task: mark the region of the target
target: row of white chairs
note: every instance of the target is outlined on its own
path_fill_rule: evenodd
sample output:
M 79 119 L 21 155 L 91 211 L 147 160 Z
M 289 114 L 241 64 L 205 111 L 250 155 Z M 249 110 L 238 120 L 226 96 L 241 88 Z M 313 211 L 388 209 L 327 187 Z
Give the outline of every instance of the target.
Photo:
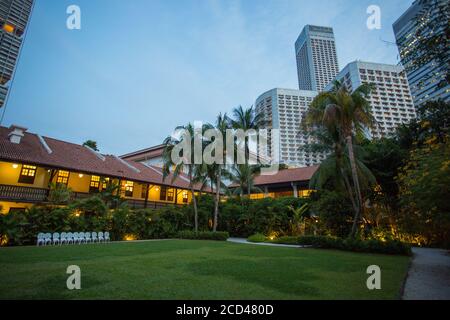
M 92 243 L 110 242 L 110 236 L 109 232 L 64 232 L 60 233 L 54 232 L 56 233 L 39 233 L 37 236 L 37 246 L 42 245 L 52 245 L 73 244 Z

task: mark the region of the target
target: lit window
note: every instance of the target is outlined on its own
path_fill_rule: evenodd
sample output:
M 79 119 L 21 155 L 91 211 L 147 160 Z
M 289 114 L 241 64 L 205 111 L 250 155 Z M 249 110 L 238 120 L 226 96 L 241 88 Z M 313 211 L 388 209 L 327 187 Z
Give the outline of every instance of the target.
M 103 178 L 102 181 L 102 189 L 106 189 L 108 185 L 110 182 L 110 178 L 106 177 L 107 178 Z
M 184 191 L 182 195 L 183 197 L 183 203 L 188 203 L 188 192 Z
M 21 171 L 18 182 L 20 183 L 33 184 L 34 182 L 35 177 L 37 168 L 36 166 L 27 165 L 23 165 Z
M 126 181 L 125 186 L 125 196 L 128 197 L 132 197 L 133 195 L 134 186 L 134 182 L 130 181 Z
M 169 190 L 168 188 L 167 195 L 167 201 L 172 201 L 170 202 L 174 201 L 174 189 L 170 188 Z
M 67 185 L 68 183 L 70 173 L 68 171 L 60 170 L 59 169 L 57 178 L 56 183 Z
M 299 197 L 302 198 L 309 198 L 311 194 L 314 191 L 310 190 L 299 190 L 298 193 Z
M 90 192 L 97 192 L 99 191 L 100 183 L 100 176 L 93 176 L 95 175 L 91 176 L 90 187 Z
M 14 26 L 13 26 L 9 24 L 4 24 L 3 26 L 3 30 L 9 33 L 13 33 L 15 29 Z

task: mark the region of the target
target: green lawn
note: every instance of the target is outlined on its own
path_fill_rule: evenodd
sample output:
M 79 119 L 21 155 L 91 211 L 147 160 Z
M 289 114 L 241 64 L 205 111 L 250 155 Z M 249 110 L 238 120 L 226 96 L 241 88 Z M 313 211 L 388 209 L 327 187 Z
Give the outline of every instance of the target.
M 272 247 L 221 242 L 171 240 L 167 241 L 137 242 L 51 247 L 21 247 L 0 249 L 0 299 L 396 299 L 406 272 L 409 258 L 392 256 L 364 254 L 325 250 Z M 366 287 L 366 267 L 374 264 L 380 266 L 382 271 L 382 290 L 369 291 Z M 78 265 L 81 269 L 81 290 L 69 291 L 66 287 L 66 268 L 70 265 Z

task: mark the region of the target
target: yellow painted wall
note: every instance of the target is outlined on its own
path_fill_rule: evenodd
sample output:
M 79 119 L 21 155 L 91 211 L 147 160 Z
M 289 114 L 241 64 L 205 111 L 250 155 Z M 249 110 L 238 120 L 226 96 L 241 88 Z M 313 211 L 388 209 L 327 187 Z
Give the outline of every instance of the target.
M 20 186 L 40 188 L 47 188 L 49 179 L 51 174 L 45 169 L 37 166 L 37 169 L 35 179 L 33 184 L 19 183 L 18 181 L 20 174 L 22 166 L 20 163 L 17 168 L 13 168 L 13 163 L 0 162 L 0 184 Z
M 91 177 L 90 175 L 84 174 L 80 178 L 79 173 L 71 172 L 70 173 L 68 183 L 68 187 L 74 192 L 89 193 L 89 188 Z M 57 177 L 57 176 L 57 172 L 55 175 L 55 182 Z
M 5 202 L 0 202 L 0 207 L 1 209 L 0 214 L 7 214 L 11 208 L 29 208 L 33 206 L 33 204 L 27 203 L 23 203 Z

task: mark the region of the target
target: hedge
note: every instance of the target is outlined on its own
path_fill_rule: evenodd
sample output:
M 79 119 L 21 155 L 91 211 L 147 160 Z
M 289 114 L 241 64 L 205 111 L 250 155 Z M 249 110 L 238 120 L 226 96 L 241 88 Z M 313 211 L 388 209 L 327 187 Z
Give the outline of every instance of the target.
M 310 245 L 317 248 L 328 249 L 335 249 L 347 251 L 373 253 L 403 255 L 411 256 L 411 248 L 408 244 L 395 240 L 382 241 L 373 239 L 366 240 L 354 239 L 344 239 L 335 237 L 323 236 L 301 236 L 299 237 L 282 237 L 272 240 L 271 243 L 287 244 Z
M 180 231 L 177 236 L 177 237 L 181 239 L 202 240 L 226 241 L 229 237 L 229 233 L 227 232 L 215 232 L 201 231 L 197 232 L 188 230 L 184 231 Z

